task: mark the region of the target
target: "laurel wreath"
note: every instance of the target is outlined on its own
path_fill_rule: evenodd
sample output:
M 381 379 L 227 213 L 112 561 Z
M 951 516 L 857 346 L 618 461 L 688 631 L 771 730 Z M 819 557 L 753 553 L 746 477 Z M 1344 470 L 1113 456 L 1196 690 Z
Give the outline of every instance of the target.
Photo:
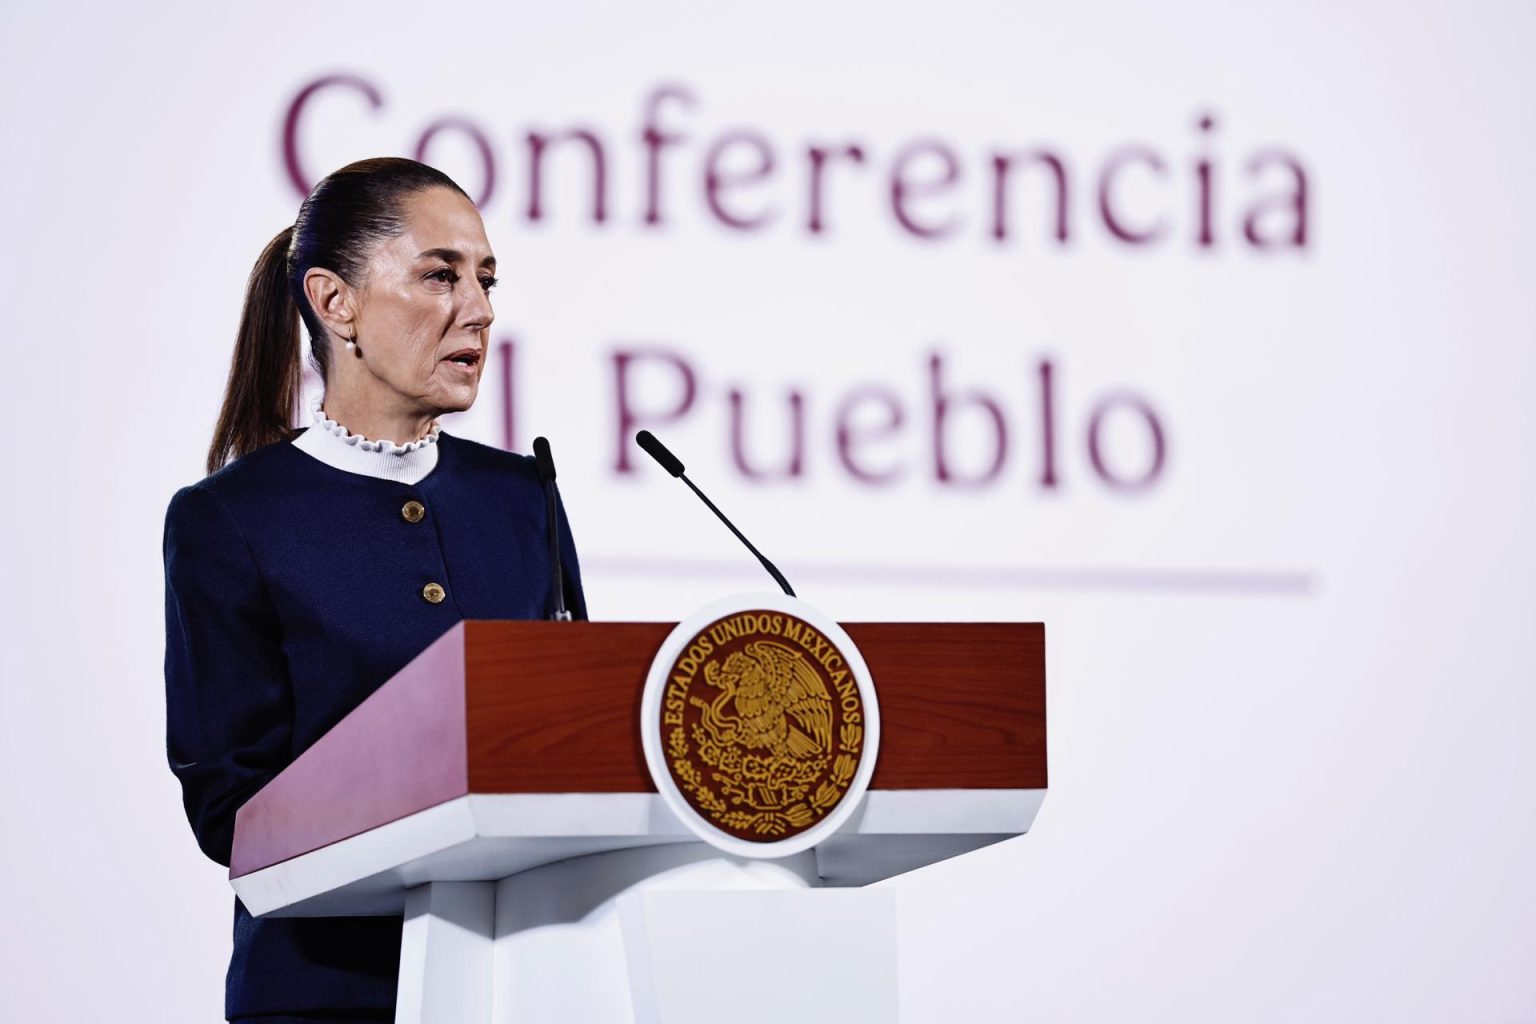
M 764 836 L 781 836 L 791 828 L 802 829 L 832 810 L 846 791 L 856 770 L 863 734 L 862 726 L 850 722 L 840 728 L 838 754 L 833 759 L 829 776 L 807 797 L 807 790 L 826 764 L 825 758 L 797 764 L 786 778 L 781 772 L 770 781 L 790 793 L 788 806 L 767 810 L 731 809 L 730 802 L 739 805 L 747 801 L 748 776 L 760 783 L 782 766 L 772 760 L 748 755 L 744 764 L 736 749 L 721 750 L 695 726 L 694 740 L 698 744 L 700 757 L 714 771 L 710 774 L 725 795 L 716 792 L 705 777 L 688 758 L 689 748 L 688 737 L 682 726 L 674 726 L 668 733 L 668 753 L 676 783 L 703 814 L 727 829 Z

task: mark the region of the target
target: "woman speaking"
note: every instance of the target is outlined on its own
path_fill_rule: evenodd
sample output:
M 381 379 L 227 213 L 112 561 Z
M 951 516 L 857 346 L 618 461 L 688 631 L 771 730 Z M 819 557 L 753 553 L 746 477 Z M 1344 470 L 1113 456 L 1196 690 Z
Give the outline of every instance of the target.
M 465 618 L 548 618 L 554 605 L 545 500 L 532 460 L 442 433 L 436 417 L 472 406 L 487 356 L 495 263 L 478 210 L 447 175 L 412 160 L 374 159 L 348 165 L 322 180 L 302 203 L 295 222 L 267 245 L 251 275 L 227 387 L 203 479 L 172 497 L 165 523 L 167 750 L 197 842 L 209 857 L 228 866 L 237 808 L 445 630 Z M 225 1011 L 228 1018 L 263 1022 L 392 1020 L 402 924 L 401 917 L 254 919 L 236 899 Z M 301 379 L 301 318 L 324 390 L 304 431 L 291 427 Z M 577 618 L 586 618 L 575 550 L 560 512 L 566 604 Z

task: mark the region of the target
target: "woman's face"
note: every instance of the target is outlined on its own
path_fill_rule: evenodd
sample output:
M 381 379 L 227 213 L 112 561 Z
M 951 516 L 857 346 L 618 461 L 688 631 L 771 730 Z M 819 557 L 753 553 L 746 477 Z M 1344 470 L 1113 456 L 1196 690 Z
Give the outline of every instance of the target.
M 381 406 L 377 412 L 438 415 L 471 407 L 486 360 L 493 313 L 488 293 L 495 280 L 495 262 L 477 208 L 464 196 L 449 188 L 436 187 L 410 195 L 402 206 L 405 231 L 381 244 L 369 259 L 365 281 L 356 293 L 354 316 L 357 351 L 342 349 L 333 352 L 333 367 L 342 362 L 363 370 L 362 390 Z

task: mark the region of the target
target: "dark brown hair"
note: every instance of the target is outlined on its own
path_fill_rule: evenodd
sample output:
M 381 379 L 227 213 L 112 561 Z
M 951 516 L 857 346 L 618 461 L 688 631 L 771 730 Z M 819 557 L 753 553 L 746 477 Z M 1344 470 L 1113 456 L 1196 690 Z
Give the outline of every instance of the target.
M 320 181 L 301 205 L 294 225 L 279 232 L 261 253 L 250 275 L 224 399 L 206 461 L 209 474 L 255 448 L 294 437 L 293 419 L 300 392 L 302 351 L 299 323 L 301 318 L 310 335 L 311 363 L 325 381 L 331 357 L 328 334 L 303 293 L 304 275 L 313 267 L 331 270 L 352 287 L 361 287 L 368 261 L 378 243 L 404 232 L 402 204 L 409 195 L 435 187 L 447 187 L 466 195 L 446 174 L 417 161 L 401 158 L 375 158 L 349 164 Z

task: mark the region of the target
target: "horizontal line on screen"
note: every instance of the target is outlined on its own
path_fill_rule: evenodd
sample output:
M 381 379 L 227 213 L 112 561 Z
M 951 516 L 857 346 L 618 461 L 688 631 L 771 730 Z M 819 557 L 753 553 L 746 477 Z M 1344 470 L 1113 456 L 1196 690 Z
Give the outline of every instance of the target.
M 1115 592 L 1163 592 L 1292 596 L 1311 596 L 1318 587 L 1312 572 L 1184 568 L 971 566 L 810 562 L 787 562 L 780 565 L 793 584 L 797 580 L 864 585 L 901 586 L 935 586 Z M 761 573 L 748 557 L 740 561 L 603 556 L 582 559 L 583 573 L 622 578 L 753 579 Z

